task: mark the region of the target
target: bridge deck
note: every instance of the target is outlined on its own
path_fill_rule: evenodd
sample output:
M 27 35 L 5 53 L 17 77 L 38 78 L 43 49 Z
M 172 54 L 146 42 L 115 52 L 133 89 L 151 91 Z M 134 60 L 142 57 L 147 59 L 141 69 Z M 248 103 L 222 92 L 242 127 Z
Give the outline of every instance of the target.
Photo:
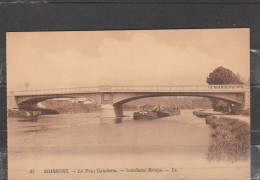
M 186 86 L 107 86 L 87 87 L 69 88 L 57 89 L 35 90 L 20 91 L 16 91 L 8 92 L 8 96 L 22 96 L 41 95 L 62 94 L 67 94 L 88 93 L 112 92 L 214 92 L 219 92 L 217 93 L 224 92 L 231 92 L 235 93 L 235 92 L 239 93 L 249 91 L 250 89 L 249 85 L 188 85 Z

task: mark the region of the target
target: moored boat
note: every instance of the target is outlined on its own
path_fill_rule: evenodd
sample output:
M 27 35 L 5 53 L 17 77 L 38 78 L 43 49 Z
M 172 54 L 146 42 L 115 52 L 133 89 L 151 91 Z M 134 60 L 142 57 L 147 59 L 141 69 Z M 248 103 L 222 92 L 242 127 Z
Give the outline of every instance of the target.
M 140 111 L 138 112 L 134 112 L 133 120 L 134 118 L 134 120 L 138 120 L 147 119 L 147 120 L 154 119 L 158 118 L 158 114 L 156 112 L 148 111 Z
M 153 111 L 154 112 L 156 112 L 159 118 L 164 117 L 172 116 L 175 115 L 179 115 L 180 113 L 180 108 L 179 110 L 178 106 L 172 107 L 174 108 L 164 107 L 163 109 L 163 107 L 159 105 L 160 106 L 156 106 Z
M 163 117 L 166 117 L 174 115 L 179 115 L 180 113 L 180 109 L 176 106 L 173 108 L 167 109 L 168 111 L 161 110 L 161 106 L 157 106 L 152 110 L 147 110 L 145 109 L 147 105 L 144 106 L 140 106 L 143 108 L 138 112 L 134 112 L 133 119 L 136 120 L 148 119 L 147 120 L 155 119 Z

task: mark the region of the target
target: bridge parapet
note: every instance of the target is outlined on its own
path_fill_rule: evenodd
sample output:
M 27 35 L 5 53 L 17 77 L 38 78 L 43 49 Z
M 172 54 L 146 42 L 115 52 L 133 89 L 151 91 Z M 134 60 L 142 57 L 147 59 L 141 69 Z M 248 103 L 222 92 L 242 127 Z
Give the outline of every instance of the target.
M 59 94 L 63 94 L 90 93 L 111 92 L 111 93 L 116 92 L 238 92 L 238 93 L 250 91 L 249 85 L 245 85 L 243 84 L 241 85 L 197 85 L 175 86 L 107 86 L 87 87 L 69 88 L 57 89 L 35 90 L 20 91 L 16 91 L 8 92 L 8 96 L 25 96 L 40 95 Z
M 249 88 L 249 86 L 245 85 L 188 85 L 184 86 L 113 86 L 111 89 L 112 92 L 246 92 Z
M 85 93 L 90 92 L 88 93 L 95 92 L 100 92 L 99 87 L 79 87 L 75 88 L 68 88 L 54 89 L 36 90 L 18 91 L 16 91 L 8 92 L 8 95 L 17 96 L 35 95 L 41 95 L 58 94 L 68 94 L 81 93 Z

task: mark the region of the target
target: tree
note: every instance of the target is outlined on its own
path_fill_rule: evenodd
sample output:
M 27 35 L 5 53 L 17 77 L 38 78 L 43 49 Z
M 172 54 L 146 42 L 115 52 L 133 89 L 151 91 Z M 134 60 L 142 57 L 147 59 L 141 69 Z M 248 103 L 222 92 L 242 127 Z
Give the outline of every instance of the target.
M 221 66 L 217 68 L 212 72 L 211 72 L 207 78 L 207 83 L 210 84 L 243 84 L 242 79 L 241 81 L 240 76 L 235 75 L 232 71 L 228 69 Z
M 208 84 L 243 84 L 243 81 L 241 80 L 241 76 L 235 74 L 230 70 L 221 66 L 212 71 L 207 78 L 207 80 L 206 80 Z M 212 108 L 213 106 L 214 111 L 228 111 L 229 107 L 230 104 L 223 102 L 220 101 L 216 99 L 210 99 L 212 103 Z

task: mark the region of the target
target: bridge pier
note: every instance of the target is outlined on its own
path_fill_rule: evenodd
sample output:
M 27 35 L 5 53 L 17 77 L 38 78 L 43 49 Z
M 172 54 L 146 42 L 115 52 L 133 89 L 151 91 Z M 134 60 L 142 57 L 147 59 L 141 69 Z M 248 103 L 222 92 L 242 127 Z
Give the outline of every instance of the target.
M 245 110 L 250 108 L 250 88 L 248 92 L 247 90 L 244 95 L 244 104 L 243 102 L 244 108 Z
M 103 118 L 115 118 L 117 117 L 116 114 L 114 106 L 111 104 L 102 104 L 101 107 L 100 117 Z
M 7 96 L 7 109 L 18 109 L 18 106 L 16 101 L 15 96 Z
M 116 105 L 115 107 L 114 105 L 116 117 L 123 117 L 124 115 L 123 114 L 123 110 L 122 105 Z
M 231 105 L 231 110 L 233 114 L 243 114 L 246 110 L 250 109 L 250 91 L 246 91 L 243 97 L 243 103 L 241 104 L 236 104 L 232 106 Z
M 111 104 L 102 104 L 101 106 L 100 119 L 100 123 L 109 124 L 113 124 L 122 122 L 123 113 L 122 106 L 114 106 Z
M 103 118 L 112 118 L 123 117 L 123 111 L 122 106 L 114 106 L 111 104 L 102 104 L 101 107 L 100 117 Z
M 113 123 L 117 122 L 118 118 L 121 118 L 123 115 L 123 110 L 121 105 L 113 105 L 113 93 L 109 92 L 110 90 L 111 92 L 111 87 L 105 87 L 107 86 L 103 87 L 100 89 L 104 92 L 101 93 L 101 107 L 100 118 L 102 123 Z

